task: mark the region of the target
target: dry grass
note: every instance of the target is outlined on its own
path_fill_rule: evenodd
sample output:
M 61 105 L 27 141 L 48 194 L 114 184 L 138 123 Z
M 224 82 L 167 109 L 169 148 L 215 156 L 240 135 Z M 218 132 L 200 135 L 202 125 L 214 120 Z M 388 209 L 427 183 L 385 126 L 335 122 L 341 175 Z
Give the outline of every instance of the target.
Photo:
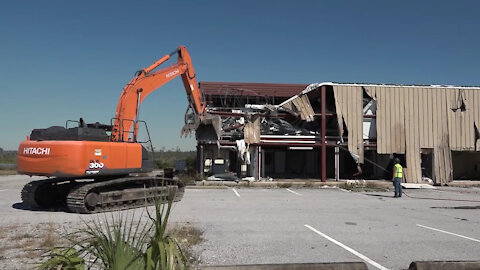
M 25 239 L 29 239 L 33 237 L 34 237 L 34 236 L 28 233 L 19 233 L 21 234 L 12 235 L 14 236 L 10 237 L 11 240 L 15 240 L 16 241 Z
M 388 191 L 388 189 L 377 184 L 377 183 L 372 182 L 368 182 L 362 183 L 364 182 L 354 183 L 348 183 L 346 182 L 338 186 L 341 188 L 355 192 L 379 192 Z
M 0 170 L 0 175 L 16 175 L 17 173 L 17 171 L 15 170 Z
M 50 222 L 51 223 L 47 223 L 47 227 L 45 232 L 44 233 L 43 238 L 40 244 L 40 247 L 45 248 L 53 248 L 57 243 L 57 239 L 59 239 L 59 235 L 56 232 L 54 224 Z
M 13 247 L 9 246 L 0 246 L 0 256 L 2 256 L 6 250 L 8 250 Z
M 44 251 L 40 250 L 35 250 L 31 249 L 31 250 L 26 251 L 26 257 L 30 259 L 37 259 L 41 257 L 44 253 Z
M 12 247 L 16 249 L 20 249 L 24 252 L 27 252 L 35 248 L 34 246 L 37 244 L 35 240 L 30 239 L 30 240 L 19 241 Z M 21 253 L 23 252 L 16 252 L 15 257 L 19 257 L 19 258 L 24 256 L 25 255 Z
M 292 185 L 292 183 L 277 183 L 277 186 L 280 188 L 290 188 Z
M 314 187 L 314 182 L 312 181 L 305 181 L 304 187 L 308 187 L 309 188 Z
M 204 240 L 202 236 L 203 232 L 197 228 L 188 223 L 184 224 L 186 225 L 180 226 L 176 226 L 168 230 L 168 234 L 174 237 L 177 241 L 180 246 L 182 251 L 185 255 L 190 263 L 194 264 L 198 263 L 198 258 L 194 255 L 193 250 L 193 246 L 194 246 L 200 243 Z
M 66 242 L 64 238 L 60 236 L 59 232 L 61 228 L 58 224 L 51 222 L 50 223 L 28 224 L 20 224 L 14 223 L 0 226 L 0 260 L 10 260 L 14 264 L 20 265 L 33 264 L 38 264 L 43 259 L 42 255 L 52 248 L 60 246 Z M 1 262 L 0 265 L 5 266 Z

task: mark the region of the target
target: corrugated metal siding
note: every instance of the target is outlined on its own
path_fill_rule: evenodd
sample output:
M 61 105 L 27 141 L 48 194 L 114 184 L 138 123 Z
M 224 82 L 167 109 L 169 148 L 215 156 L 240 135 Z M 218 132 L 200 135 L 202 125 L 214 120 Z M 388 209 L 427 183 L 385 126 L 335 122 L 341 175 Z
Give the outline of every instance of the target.
M 361 87 L 351 86 L 334 86 L 334 94 L 335 98 L 338 123 L 341 131 L 341 137 L 344 133 L 343 126 L 344 121 L 348 131 L 348 150 L 354 155 L 358 157 L 358 163 L 364 163 L 363 127 L 363 91 Z
M 258 96 L 283 97 L 287 98 L 298 94 L 308 86 L 308 84 L 286 84 L 264 83 L 251 83 L 229 82 L 199 82 L 200 88 L 205 95 L 212 95 L 223 96 L 227 95 L 238 96 Z
M 460 151 L 480 150 L 476 145 L 480 146 L 475 136 L 475 128 L 480 122 L 480 90 L 473 89 L 430 87 L 405 87 L 364 85 L 366 92 L 377 101 L 377 151 L 382 154 L 397 153 L 405 153 L 407 161 L 406 177 L 409 182 L 417 182 L 421 181 L 420 152 L 421 148 L 433 149 L 435 157 L 434 166 L 435 175 L 437 182 L 443 184 L 452 180 L 451 150 Z M 465 105 L 463 111 L 461 107 L 462 100 Z

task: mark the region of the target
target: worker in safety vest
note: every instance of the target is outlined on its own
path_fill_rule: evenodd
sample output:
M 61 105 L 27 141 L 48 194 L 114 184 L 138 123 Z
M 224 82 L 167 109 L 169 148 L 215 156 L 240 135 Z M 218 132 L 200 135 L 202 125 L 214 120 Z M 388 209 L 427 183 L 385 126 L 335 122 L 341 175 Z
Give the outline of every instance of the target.
M 403 168 L 400 163 L 400 159 L 396 158 L 394 160 L 393 174 L 393 178 L 392 178 L 395 191 L 394 196 L 396 198 L 401 197 L 402 195 L 402 188 L 401 184 L 403 179 Z

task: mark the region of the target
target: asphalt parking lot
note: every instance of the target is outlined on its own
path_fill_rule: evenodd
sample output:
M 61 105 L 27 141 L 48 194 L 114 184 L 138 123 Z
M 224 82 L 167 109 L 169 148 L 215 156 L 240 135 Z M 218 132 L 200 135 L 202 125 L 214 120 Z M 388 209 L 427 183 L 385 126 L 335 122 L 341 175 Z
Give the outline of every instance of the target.
M 405 190 L 410 197 L 395 199 L 390 192 L 349 192 L 337 188 L 323 189 L 313 188 L 293 189 L 278 188 L 272 189 L 238 188 L 221 189 L 187 189 L 183 200 L 174 206 L 172 221 L 192 224 L 204 232 L 205 241 L 194 248 L 204 265 L 221 265 L 275 263 L 302 263 L 360 261 L 366 262 L 370 269 L 407 269 L 411 261 L 419 260 L 480 260 L 480 188 L 441 188 L 434 190 Z M 22 209 L 20 202 L 20 188 L 31 179 L 21 176 L 0 177 L 0 225 L 48 222 L 79 222 L 83 219 L 95 217 L 61 212 L 31 211 Z M 419 198 L 433 198 L 441 200 L 423 199 Z

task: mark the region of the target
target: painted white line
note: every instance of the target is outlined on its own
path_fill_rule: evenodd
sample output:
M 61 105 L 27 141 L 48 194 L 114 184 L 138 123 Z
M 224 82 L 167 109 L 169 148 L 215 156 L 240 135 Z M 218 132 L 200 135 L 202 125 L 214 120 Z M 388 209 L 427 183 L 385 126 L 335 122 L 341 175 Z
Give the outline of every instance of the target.
M 344 188 L 339 188 L 341 191 L 346 192 L 352 192 L 350 190 L 342 189 Z
M 234 192 L 237 197 L 240 197 L 240 194 L 235 190 L 237 189 L 232 188 L 233 193 Z
M 304 226 L 323 237 L 341 247 L 345 249 L 356 256 L 375 267 L 382 270 L 387 270 L 389 269 L 385 267 L 372 260 L 364 255 L 345 245 L 338 241 L 319 231 L 307 224 L 304 225 Z
M 299 193 L 289 189 L 290 188 L 286 188 L 286 190 L 294 194 L 299 196 L 303 196 L 303 195 Z
M 4 190 L 0 190 L 0 192 L 7 191 L 7 189 L 2 189 Z
M 440 232 L 447 234 L 453 235 L 459 237 L 473 241 L 478 242 L 480 242 L 480 240 L 473 238 L 458 234 L 442 230 L 426 226 L 420 224 L 416 224 L 417 226 L 432 230 Z

